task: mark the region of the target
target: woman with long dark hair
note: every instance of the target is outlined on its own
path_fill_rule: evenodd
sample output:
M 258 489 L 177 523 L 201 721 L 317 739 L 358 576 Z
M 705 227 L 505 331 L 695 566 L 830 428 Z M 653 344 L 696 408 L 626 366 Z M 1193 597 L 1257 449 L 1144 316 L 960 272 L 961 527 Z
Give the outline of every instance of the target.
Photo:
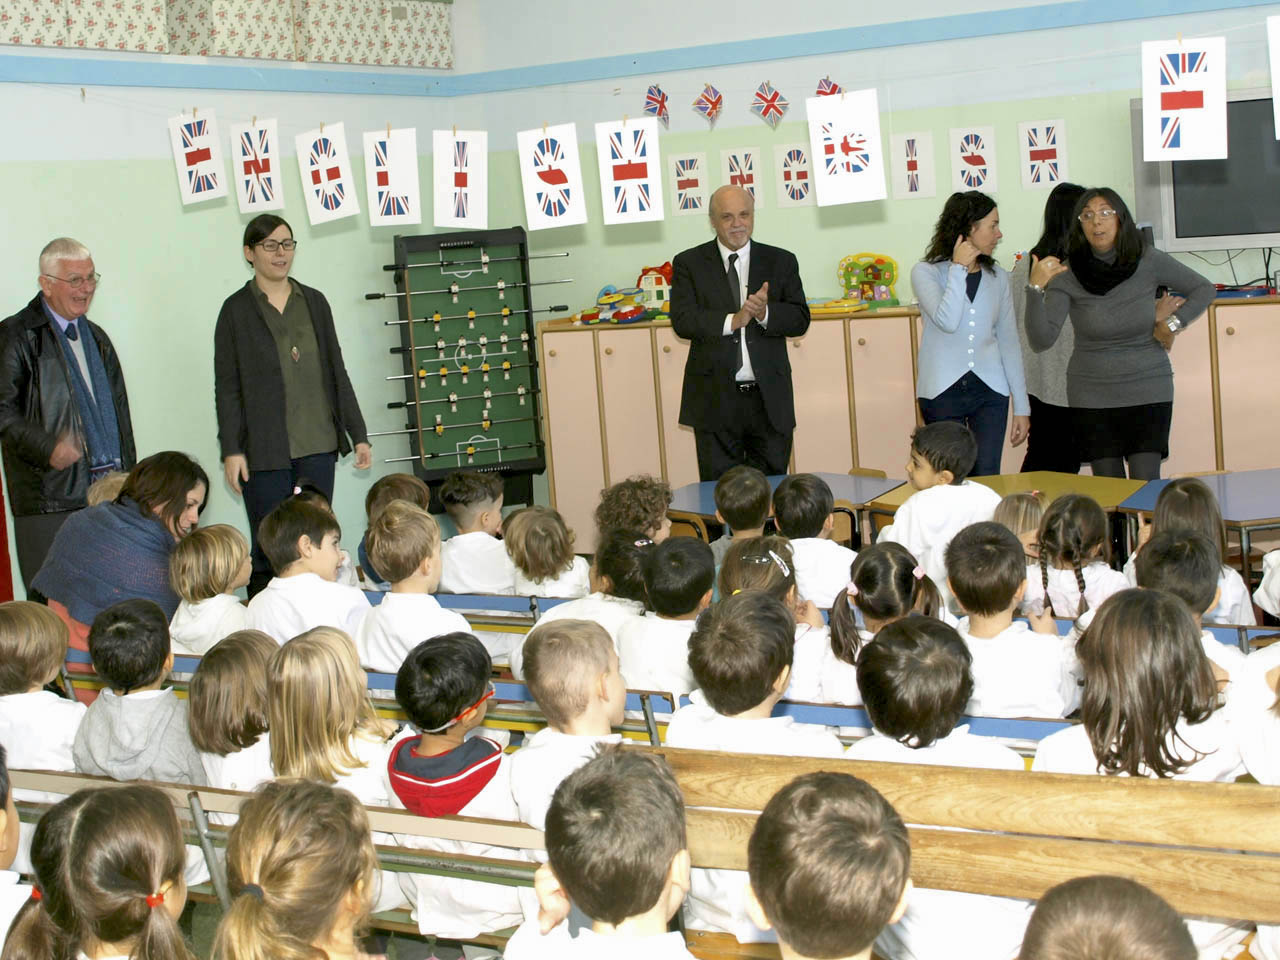
M 243 236 L 243 256 L 255 276 L 222 304 L 215 332 L 215 397 L 219 437 L 227 484 L 243 496 L 251 534 L 253 569 L 248 591 L 251 597 L 271 580 L 272 570 L 256 539 L 258 524 L 275 506 L 290 496 L 301 479 L 309 481 L 332 502 L 336 461 L 354 447 L 356 469 L 367 469 L 371 463 L 371 450 L 361 412 L 345 368 L 329 304 L 320 292 L 289 277 L 297 245 L 288 222 L 272 214 L 262 214 L 248 223 Z
M 1050 349 L 1038 353 L 1031 348 L 1025 328 L 1026 291 L 1033 256 L 1041 260 L 1051 256 L 1065 260 L 1068 238 L 1075 221 L 1075 205 L 1086 189 L 1073 183 L 1059 183 L 1050 193 L 1044 209 L 1042 234 L 1027 256 L 1022 257 L 1010 272 L 1010 289 L 1016 315 L 1030 409 L 1031 426 L 1022 471 L 1079 472 L 1080 457 L 1075 453 L 1074 428 L 1067 399 L 1066 378 L 1067 366 L 1074 348 L 1074 336 L 1070 324 L 1064 324 L 1058 339 Z
M 1216 290 L 1202 275 L 1145 243 L 1125 203 L 1116 192 L 1106 187 L 1087 190 L 1079 199 L 1067 245 L 1067 264 L 1056 255 L 1033 256 L 1026 296 L 1026 329 L 1032 349 L 1044 351 L 1055 345 L 1069 312 L 1076 340 L 1067 371 L 1067 389 L 1077 453 L 1100 476 L 1125 477 L 1148 480 L 1159 477 L 1161 459 L 1167 457 L 1173 398 L 1172 368 L 1168 356 L 1177 332 L 1208 308 Z M 1157 293 L 1162 286 L 1178 294 L 1166 293 L 1157 301 Z
M 1010 441 L 1016 446 L 1028 437 L 1030 411 L 1007 273 L 991 257 L 1002 236 L 995 200 L 977 191 L 955 192 L 947 200 L 923 260 L 912 269 L 911 280 L 924 322 L 918 362 L 917 399 L 924 423 L 946 420 L 964 423 L 977 438 L 978 457 L 971 475 L 999 474 L 1010 396 L 1014 400 Z

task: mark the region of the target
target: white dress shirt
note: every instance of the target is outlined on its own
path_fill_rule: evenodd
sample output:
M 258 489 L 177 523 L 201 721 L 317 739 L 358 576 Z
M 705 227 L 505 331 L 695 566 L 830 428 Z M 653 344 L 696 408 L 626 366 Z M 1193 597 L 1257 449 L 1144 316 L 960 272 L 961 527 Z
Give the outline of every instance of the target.
M 736 253 L 738 258 L 735 265 L 739 280 L 738 302 L 740 306 L 744 304 L 749 294 L 748 287 L 751 247 L 750 240 L 736 251 L 731 251 L 717 239 L 717 246 L 725 273 L 727 274 L 730 256 Z M 734 378 L 740 382 L 750 382 L 756 379 L 746 342 L 745 334 L 746 328 L 742 327 L 737 333 L 739 339 L 742 358 L 742 365 Z M 735 332 L 732 327 L 734 313 L 728 313 L 723 328 L 723 336 L 732 336 Z M 765 318 L 756 321 L 763 328 L 767 327 L 768 311 L 766 307 Z

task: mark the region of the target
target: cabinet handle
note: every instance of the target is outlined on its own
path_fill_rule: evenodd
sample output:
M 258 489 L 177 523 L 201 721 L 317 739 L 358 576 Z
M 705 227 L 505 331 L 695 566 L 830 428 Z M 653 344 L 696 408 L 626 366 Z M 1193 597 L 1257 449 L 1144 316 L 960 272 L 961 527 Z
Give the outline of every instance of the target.
M 550 349 L 547 354 L 551 357 L 556 357 L 557 353 L 555 349 Z
M 664 353 L 668 353 L 668 355 L 671 351 L 671 348 L 668 344 L 662 347 Z
M 864 338 L 859 338 L 857 342 L 859 346 L 865 346 L 866 344 L 866 339 Z
M 792 341 L 793 348 L 798 349 L 802 346 L 801 342 L 797 341 Z
M 613 347 L 605 347 L 604 350 L 605 355 L 613 355 Z
M 1227 336 L 1233 336 L 1235 333 L 1235 328 L 1228 326 L 1225 331 Z

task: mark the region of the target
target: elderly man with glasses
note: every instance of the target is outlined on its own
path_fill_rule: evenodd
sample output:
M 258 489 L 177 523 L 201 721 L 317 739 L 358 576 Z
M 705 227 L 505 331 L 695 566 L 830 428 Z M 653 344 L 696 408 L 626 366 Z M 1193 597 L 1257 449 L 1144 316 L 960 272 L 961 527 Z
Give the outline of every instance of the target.
M 24 308 L 0 323 L 0 447 L 14 521 L 19 567 L 26 586 L 39 569 L 58 529 L 70 514 L 85 506 L 87 489 L 94 480 L 108 472 L 133 468 L 136 458 L 128 400 L 118 356 L 106 332 L 86 316 L 100 280 L 89 250 L 76 240 L 63 237 L 46 244 L 39 257 L 39 294 Z

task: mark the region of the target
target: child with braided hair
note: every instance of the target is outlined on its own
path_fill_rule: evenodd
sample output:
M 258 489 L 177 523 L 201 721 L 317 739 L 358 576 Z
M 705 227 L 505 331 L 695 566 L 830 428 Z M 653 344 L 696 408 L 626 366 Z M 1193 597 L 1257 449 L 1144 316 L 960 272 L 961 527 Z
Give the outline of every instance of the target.
M 1097 609 L 1109 596 L 1129 586 L 1123 574 L 1109 567 L 1109 525 L 1102 507 L 1090 497 L 1067 493 L 1054 500 L 1044 514 L 1039 533 L 1039 563 L 1027 566 L 1027 590 L 1022 598 L 1021 610 L 1038 615 L 1046 610 L 1058 617 L 1077 617 L 1091 609 Z

